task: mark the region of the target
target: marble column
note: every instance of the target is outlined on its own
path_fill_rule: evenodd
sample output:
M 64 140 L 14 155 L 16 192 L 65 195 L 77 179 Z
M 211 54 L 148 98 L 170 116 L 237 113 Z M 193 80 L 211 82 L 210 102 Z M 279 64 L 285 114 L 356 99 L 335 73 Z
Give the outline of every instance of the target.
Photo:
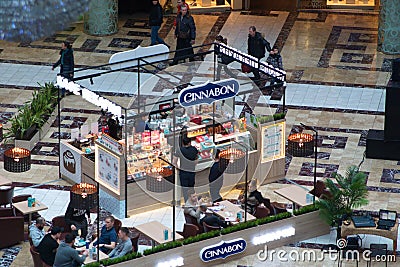
M 400 0 L 381 0 L 381 5 L 379 17 L 378 40 L 378 51 L 389 54 L 400 54 L 400 25 L 399 21 L 400 15 Z
M 84 16 L 84 32 L 90 35 L 101 36 L 115 34 L 118 30 L 118 0 L 92 0 L 89 5 L 89 10 Z

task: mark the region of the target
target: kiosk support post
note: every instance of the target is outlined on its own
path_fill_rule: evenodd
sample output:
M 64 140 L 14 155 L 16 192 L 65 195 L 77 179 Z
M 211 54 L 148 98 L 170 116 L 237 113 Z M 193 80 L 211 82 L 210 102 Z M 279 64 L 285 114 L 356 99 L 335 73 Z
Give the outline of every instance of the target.
M 247 196 L 248 190 L 247 186 L 248 182 L 248 148 L 242 144 L 238 142 L 235 140 L 232 141 L 237 144 L 243 148 L 245 149 L 246 155 L 245 178 L 245 192 L 244 199 L 245 203 L 244 208 L 244 221 L 247 222 Z
M 304 125 L 306 124 L 301 123 L 300 124 L 304 129 L 313 131 L 315 133 L 314 146 L 314 173 L 313 188 L 315 193 L 315 188 L 317 180 L 316 176 L 317 168 L 317 156 L 318 150 L 317 152 L 318 140 L 318 132 L 315 128 L 315 127 Z M 313 194 L 313 204 L 315 204 L 315 194 Z

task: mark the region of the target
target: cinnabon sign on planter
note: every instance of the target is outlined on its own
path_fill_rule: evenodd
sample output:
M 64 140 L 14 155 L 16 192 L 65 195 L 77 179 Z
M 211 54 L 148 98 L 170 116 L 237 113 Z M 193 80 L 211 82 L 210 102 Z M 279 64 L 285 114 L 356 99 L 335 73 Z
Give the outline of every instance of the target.
M 195 86 L 188 87 L 184 89 L 179 93 L 178 98 L 180 105 L 187 107 L 202 104 L 210 104 L 214 102 L 214 101 L 227 99 L 236 96 L 239 91 L 239 84 L 237 80 L 233 79 L 226 79 L 221 81 L 211 82 L 207 82 L 203 84 Z
M 224 259 L 228 257 L 229 256 L 235 255 L 243 252 L 246 248 L 247 244 L 245 240 L 241 238 L 240 238 L 229 241 L 222 241 L 219 243 L 215 245 L 210 246 L 203 248 L 200 252 L 200 257 L 203 262 L 207 262 L 219 259 Z

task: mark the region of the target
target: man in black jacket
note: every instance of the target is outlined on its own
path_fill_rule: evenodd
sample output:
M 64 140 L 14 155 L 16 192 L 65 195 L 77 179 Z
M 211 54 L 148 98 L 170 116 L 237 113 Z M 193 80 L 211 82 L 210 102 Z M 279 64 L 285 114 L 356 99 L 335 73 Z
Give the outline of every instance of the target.
M 53 266 L 56 254 L 57 248 L 59 247 L 60 237 L 63 230 L 63 229 L 56 226 L 51 229 L 50 233 L 46 234 L 45 236 L 37 248 L 38 251 L 43 262 L 50 266 Z
M 167 45 L 165 46 L 170 47 L 164 41 L 160 36 L 159 38 L 158 32 L 160 28 L 163 21 L 163 17 L 162 8 L 158 0 L 152 0 L 152 5 L 150 10 L 149 21 L 149 25 L 151 28 L 151 45 L 162 44 Z
M 192 16 L 190 15 L 186 6 L 181 6 L 181 13 L 178 14 L 176 19 L 177 25 L 175 32 L 175 38 L 177 38 L 177 43 L 176 50 L 185 49 L 185 50 L 176 52 L 173 60 L 172 65 L 178 64 L 178 60 L 185 60 L 188 56 L 190 61 L 194 61 L 194 52 L 192 46 L 195 42 L 196 34 L 196 29 L 194 20 Z
M 259 59 L 263 58 L 265 55 L 265 50 L 266 48 L 268 52 L 272 50 L 271 49 L 269 42 L 262 37 L 261 33 L 257 32 L 255 26 L 251 26 L 250 28 L 249 26 L 248 45 L 248 54 L 255 57 Z M 257 69 L 253 68 L 252 69 L 252 73 L 254 74 L 255 80 L 259 80 L 260 79 L 260 75 Z
M 73 208 L 71 207 L 71 203 L 69 203 L 65 215 L 65 221 L 72 231 L 73 236 L 78 236 L 78 230 L 81 230 L 81 237 L 85 239 L 86 239 L 87 234 L 88 222 L 90 223 L 90 210 L 88 209 L 85 210 Z M 87 215 L 88 219 L 88 221 L 86 219 L 85 214 Z

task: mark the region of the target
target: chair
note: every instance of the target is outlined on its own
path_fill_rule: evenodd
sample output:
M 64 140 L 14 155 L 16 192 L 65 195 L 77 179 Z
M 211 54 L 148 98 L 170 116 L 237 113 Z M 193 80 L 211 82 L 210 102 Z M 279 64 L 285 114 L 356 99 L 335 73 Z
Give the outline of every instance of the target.
M 141 234 L 137 233 L 134 235 L 135 236 L 130 238 L 132 243 L 132 250 L 133 252 L 137 252 L 138 250 L 138 243 L 140 235 Z
M 181 232 L 178 231 L 177 233 L 183 236 L 184 238 L 185 239 L 192 236 L 196 236 L 198 233 L 199 229 L 196 225 L 187 223 L 185 223 L 184 226 L 183 231 Z
M 201 233 L 205 232 L 204 231 L 203 227 L 197 222 L 197 219 L 192 216 L 188 214 L 185 214 L 184 212 L 185 221 L 186 223 L 191 224 L 197 226 L 199 230 L 198 229 L 198 234 Z
M 274 202 L 272 202 L 270 208 L 271 206 L 274 215 L 285 212 L 287 212 L 286 207 L 286 205 L 282 203 Z
M 222 228 L 219 226 L 211 226 L 207 224 L 204 222 L 203 223 L 204 232 L 208 232 L 216 230 L 220 230 Z
M 15 217 L 12 208 L 7 208 L 5 209 L 0 209 L 3 214 L 1 215 L 10 215 L 8 216 L 0 216 L 0 229 L 3 229 L 0 239 L 0 249 L 8 247 L 17 244 L 25 239 L 24 236 L 24 218 L 19 216 Z
M 122 225 L 122 223 L 119 219 L 115 219 L 114 222 L 114 228 L 117 234 L 118 234 L 119 231 Z
M 30 252 L 32 256 L 34 265 L 34 267 L 44 267 L 42 261 L 40 257 L 39 252 L 35 251 L 34 247 L 32 246 L 30 246 Z
M 2 206 L 7 207 L 5 206 L 10 205 L 11 208 L 12 206 L 12 199 L 14 192 L 14 187 L 11 186 L 4 189 L 0 189 L 0 207 Z
M 253 215 L 257 218 L 262 218 L 266 217 L 270 215 L 270 211 L 267 207 L 261 206 L 257 206 L 255 209 L 255 211 Z
M 362 241 L 360 237 L 358 236 L 354 236 L 356 237 L 347 237 L 347 240 L 346 247 L 342 248 L 339 252 L 339 257 L 338 266 L 342 266 L 343 259 L 344 260 L 351 261 L 355 261 L 356 265 L 357 267 L 358 265 L 358 258 L 353 258 L 355 257 L 353 256 L 358 257 L 359 253 L 354 253 L 351 251 L 356 251 L 358 252 L 362 246 Z
M 65 239 L 66 234 L 71 233 L 72 231 L 70 227 L 65 221 L 65 216 L 63 215 L 59 215 L 61 216 L 57 216 L 52 219 L 52 227 L 57 226 L 63 228 L 64 228 L 64 230 L 61 235 L 60 239 L 63 240 Z
M 376 258 L 379 254 L 380 258 L 381 259 L 385 258 L 385 266 L 387 267 L 388 265 L 387 256 L 388 252 L 387 248 L 387 244 L 370 244 L 370 250 L 371 254 L 369 256 L 369 260 L 367 263 L 367 267 L 370 266 L 372 266 L 372 259 Z
M 42 262 L 43 267 L 54 267 L 47 264 L 43 261 Z
M 316 182 L 315 189 L 312 189 L 309 193 L 319 198 L 330 198 L 332 195 L 329 190 L 327 190 L 324 182 L 320 180 L 319 180 Z

